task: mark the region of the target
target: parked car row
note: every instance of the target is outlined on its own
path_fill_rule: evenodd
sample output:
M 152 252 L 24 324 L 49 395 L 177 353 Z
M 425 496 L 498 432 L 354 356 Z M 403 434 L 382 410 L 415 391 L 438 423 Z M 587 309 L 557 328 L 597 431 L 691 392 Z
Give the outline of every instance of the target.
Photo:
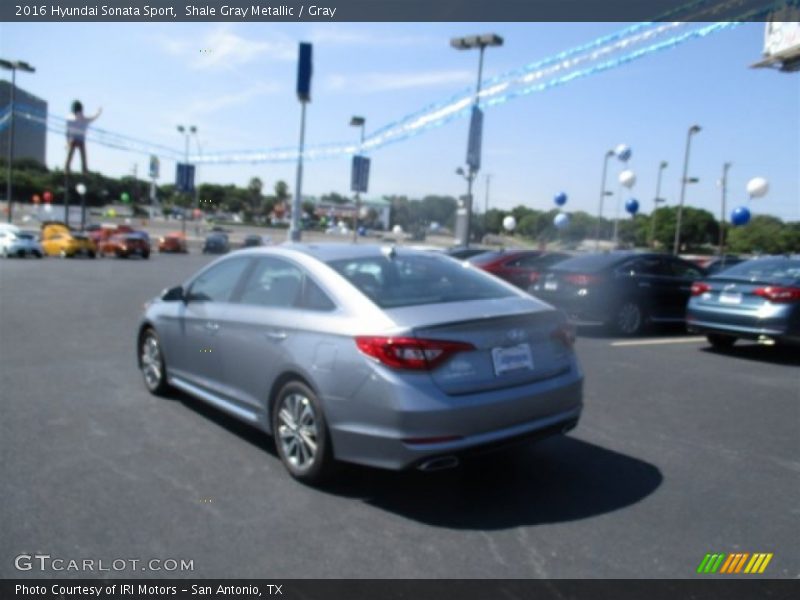
M 694 258 L 690 261 L 660 253 L 615 252 L 572 255 L 563 253 L 532 250 L 506 250 L 481 252 L 468 258 L 468 262 L 507 281 L 562 310 L 578 325 L 601 325 L 617 334 L 629 336 L 641 333 L 650 325 L 662 323 L 685 323 L 691 332 L 705 333 L 714 347 L 730 347 L 738 339 L 750 339 L 770 343 L 800 343 L 800 259 L 787 257 L 763 257 L 749 260 L 733 255 Z M 458 258 L 465 249 L 455 248 L 449 254 Z

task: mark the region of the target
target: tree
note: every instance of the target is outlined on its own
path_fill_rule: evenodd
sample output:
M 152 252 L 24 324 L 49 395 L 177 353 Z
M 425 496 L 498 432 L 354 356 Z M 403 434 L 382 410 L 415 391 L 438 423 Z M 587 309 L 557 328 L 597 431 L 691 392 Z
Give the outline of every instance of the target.
M 259 177 L 254 177 L 250 179 L 247 189 L 250 197 L 249 202 L 250 206 L 254 211 L 260 208 L 262 199 L 263 182 Z
M 791 223 L 786 225 L 778 218 L 767 215 L 759 215 L 752 218 L 747 225 L 733 228 L 729 230 L 727 249 L 735 253 L 757 253 L 776 254 L 796 252 L 800 251 L 800 223 Z
M 279 179 L 274 186 L 275 197 L 278 202 L 284 202 L 289 199 L 289 188 L 287 183 Z

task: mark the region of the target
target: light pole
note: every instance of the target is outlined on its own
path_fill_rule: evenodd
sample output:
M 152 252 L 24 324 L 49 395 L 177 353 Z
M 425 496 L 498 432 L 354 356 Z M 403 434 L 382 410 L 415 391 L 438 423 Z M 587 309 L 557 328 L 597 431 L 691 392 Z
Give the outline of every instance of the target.
M 660 193 L 663 171 L 668 165 L 668 161 L 660 161 L 657 178 L 657 182 L 653 213 L 651 219 L 651 229 L 649 239 L 649 244 L 652 249 L 655 243 L 656 215 L 659 203 L 666 201 L 660 197 Z
M 721 181 L 722 194 L 721 203 L 721 213 L 719 237 L 719 256 L 721 257 L 723 266 L 725 261 L 725 254 L 724 250 L 725 242 L 726 204 L 727 180 L 728 172 L 731 166 L 731 162 L 725 162 L 723 166 L 723 173 Z
M 472 209 L 472 186 L 480 166 L 480 159 L 482 132 L 482 113 L 479 107 L 479 99 L 481 88 L 484 52 L 487 47 L 491 46 L 498 47 L 503 45 L 503 38 L 498 35 L 493 34 L 476 35 L 450 39 L 451 46 L 457 50 L 479 49 L 479 63 L 476 90 L 473 102 L 467 153 L 467 163 L 470 175 L 466 177 L 468 187 L 467 192 L 465 222 L 461 229 L 461 245 L 469 247 Z
M 178 132 L 184 135 L 185 141 L 185 159 L 184 163 L 187 174 L 186 181 L 188 184 L 189 149 L 189 140 L 191 135 L 196 133 L 198 129 L 194 125 L 186 127 L 182 125 L 178 125 L 177 128 Z M 185 207 L 182 211 L 182 232 L 185 238 L 186 228 L 186 211 Z
M 15 79 L 16 71 L 19 70 L 30 73 L 35 73 L 35 68 L 23 61 L 9 61 L 4 59 L 0 59 L 0 67 L 11 71 L 12 73 L 9 108 L 9 138 L 7 158 L 7 176 L 6 189 L 7 211 L 7 221 L 11 224 L 13 212 L 12 191 L 12 172 L 13 150 L 15 134 Z
M 490 182 L 493 175 L 488 173 L 485 176 L 486 180 L 485 201 L 484 217 L 488 213 L 489 205 L 489 196 Z
M 85 231 L 85 216 L 86 212 L 85 199 L 85 195 L 87 191 L 86 186 L 82 183 L 78 183 L 75 188 L 81 199 L 81 231 Z
M 352 116 L 350 122 L 350 126 L 360 128 L 360 137 L 358 153 L 361 154 L 363 147 L 365 135 L 365 117 L 359 116 Z M 355 197 L 355 212 L 353 222 L 353 242 L 357 244 L 358 238 L 358 223 L 360 211 L 360 192 L 356 190 Z
M 673 255 L 678 255 L 680 248 L 680 242 L 682 215 L 685 198 L 686 183 L 694 183 L 698 181 L 696 178 L 689 179 L 687 176 L 691 142 L 692 136 L 701 131 L 701 127 L 695 124 L 689 128 L 687 135 L 683 173 L 681 181 L 681 190 L 680 199 L 677 216 L 675 235 L 673 247 Z
M 613 194 L 606 190 L 606 184 L 608 160 L 615 155 L 615 151 L 612 148 L 605 153 L 602 173 L 600 197 L 597 221 L 595 229 L 595 250 L 599 250 L 601 224 L 604 201 L 605 197 Z

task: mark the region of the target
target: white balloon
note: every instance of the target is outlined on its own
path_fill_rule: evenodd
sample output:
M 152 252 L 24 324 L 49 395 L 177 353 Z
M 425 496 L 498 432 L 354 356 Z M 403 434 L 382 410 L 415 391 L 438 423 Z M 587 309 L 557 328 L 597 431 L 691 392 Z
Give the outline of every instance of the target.
M 403 232 L 403 227 L 398 224 L 393 227 L 392 232 L 397 235 L 402 234 Z
M 747 187 L 747 191 L 750 197 L 755 198 L 760 198 L 766 195 L 769 189 L 769 185 L 766 179 L 762 177 L 755 177 L 748 182 Z
M 509 215 L 503 219 L 503 227 L 508 231 L 513 231 L 516 226 L 516 220 L 513 216 Z
M 76 186 L 76 190 L 80 195 L 84 195 L 87 191 L 86 186 L 82 183 L 78 183 Z
M 569 223 L 569 215 L 565 213 L 558 213 L 554 218 L 554 225 L 559 229 L 566 227 Z
M 635 185 L 636 181 L 636 176 L 634 172 L 630 170 L 624 170 L 619 175 L 619 182 L 625 187 L 630 189 Z

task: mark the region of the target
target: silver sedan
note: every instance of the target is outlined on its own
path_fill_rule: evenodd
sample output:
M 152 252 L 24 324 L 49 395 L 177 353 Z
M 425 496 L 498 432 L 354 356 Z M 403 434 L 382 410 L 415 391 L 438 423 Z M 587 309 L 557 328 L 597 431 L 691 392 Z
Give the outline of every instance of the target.
M 339 244 L 291 245 L 241 250 L 211 263 L 182 285 L 167 290 L 147 306 L 137 334 L 138 360 L 147 388 L 157 395 L 175 387 L 271 434 L 283 463 L 294 478 L 316 484 L 332 474 L 337 460 L 392 469 L 417 468 L 429 470 L 456 466 L 462 454 L 519 440 L 563 433 L 575 426 L 581 413 L 583 376 L 573 351 L 574 333 L 562 312 L 477 269 L 441 254 L 390 247 Z

